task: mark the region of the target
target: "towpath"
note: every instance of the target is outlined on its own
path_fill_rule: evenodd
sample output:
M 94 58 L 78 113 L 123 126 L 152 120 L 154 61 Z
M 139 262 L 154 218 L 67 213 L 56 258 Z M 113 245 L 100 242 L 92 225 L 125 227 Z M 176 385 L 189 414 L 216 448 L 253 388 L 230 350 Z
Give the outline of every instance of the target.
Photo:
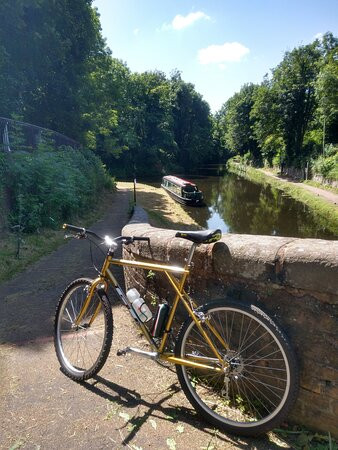
M 262 172 L 266 175 L 276 179 L 280 181 L 289 183 L 297 187 L 300 187 L 311 192 L 317 196 L 318 196 L 324 199 L 333 204 L 338 205 L 338 195 L 333 192 L 303 183 L 299 182 L 296 182 L 289 179 L 280 177 L 274 174 L 267 170 L 261 169 L 259 170 Z
M 45 257 L 11 280 L 0 286 L 0 449 L 7 449 L 119 449 L 123 448 L 134 449 L 275 449 L 280 447 L 267 436 L 257 439 L 239 439 L 219 432 L 199 419 L 181 392 L 174 372 L 160 366 L 154 362 L 133 357 L 116 357 L 117 349 L 129 345 L 143 347 L 144 343 L 125 310 L 115 303 L 113 307 L 115 326 L 112 350 L 105 366 L 96 378 L 81 384 L 74 383 L 60 372 L 53 345 L 53 315 L 58 297 L 68 283 L 74 278 L 94 275 L 87 242 L 71 240 L 53 253 Z M 112 204 L 104 219 L 95 224 L 92 228 L 99 233 L 117 236 L 128 219 L 129 198 L 127 190 L 119 189 L 115 196 Z M 119 278 L 123 280 L 123 274 L 119 272 Z

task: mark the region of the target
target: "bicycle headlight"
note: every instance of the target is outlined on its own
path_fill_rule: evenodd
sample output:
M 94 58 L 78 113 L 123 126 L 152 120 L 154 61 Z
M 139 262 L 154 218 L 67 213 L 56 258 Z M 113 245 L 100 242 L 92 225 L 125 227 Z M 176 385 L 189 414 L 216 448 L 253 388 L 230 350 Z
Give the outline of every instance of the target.
M 104 241 L 107 246 L 111 247 L 115 244 L 113 240 L 114 239 L 112 239 L 108 236 L 107 235 L 104 237 Z

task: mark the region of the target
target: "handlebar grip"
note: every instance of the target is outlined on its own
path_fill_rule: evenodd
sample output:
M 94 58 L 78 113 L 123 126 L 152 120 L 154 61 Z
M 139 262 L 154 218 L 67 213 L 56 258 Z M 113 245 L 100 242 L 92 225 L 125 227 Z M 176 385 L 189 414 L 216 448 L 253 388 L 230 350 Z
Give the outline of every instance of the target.
M 63 229 L 68 230 L 79 233 L 85 233 L 85 228 L 79 227 L 73 225 L 67 224 L 63 224 Z
M 136 241 L 145 241 L 150 242 L 150 238 L 148 237 L 133 237 L 133 240 Z
M 148 241 L 146 242 L 150 243 L 150 238 L 146 237 L 128 236 L 121 236 L 121 237 L 117 239 L 120 240 L 124 243 L 123 244 L 127 245 L 131 244 L 135 241 Z

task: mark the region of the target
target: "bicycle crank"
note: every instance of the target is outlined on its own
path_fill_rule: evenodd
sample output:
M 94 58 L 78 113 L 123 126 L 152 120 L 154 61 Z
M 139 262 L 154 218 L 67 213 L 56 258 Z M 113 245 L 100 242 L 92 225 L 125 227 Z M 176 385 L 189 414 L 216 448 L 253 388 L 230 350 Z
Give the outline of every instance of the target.
M 149 359 L 156 360 L 158 359 L 158 352 L 150 352 L 135 348 L 131 347 L 127 347 L 124 349 L 119 349 L 117 352 L 117 356 L 124 356 L 128 353 L 133 353 L 137 355 L 137 356 L 144 357 Z

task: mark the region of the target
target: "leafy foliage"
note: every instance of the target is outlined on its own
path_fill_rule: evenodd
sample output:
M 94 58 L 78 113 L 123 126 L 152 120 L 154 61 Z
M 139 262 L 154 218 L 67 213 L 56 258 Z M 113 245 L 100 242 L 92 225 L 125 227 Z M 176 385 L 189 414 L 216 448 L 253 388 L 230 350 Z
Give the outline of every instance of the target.
M 258 88 L 252 84 L 247 84 L 242 87 L 241 90 L 228 100 L 226 108 L 227 113 L 226 118 L 227 127 L 225 137 L 226 142 L 229 148 L 233 149 L 235 153 L 242 156 L 247 153 L 250 153 L 254 162 L 259 163 L 261 159 L 261 155 L 258 149 L 258 144 L 252 131 L 254 126 L 255 118 L 250 113 L 253 107 L 255 90 Z
M 5 156 L 4 154 L 0 152 L 0 227 L 5 225 L 5 195 L 4 186 L 5 166 Z
M 192 84 L 183 81 L 179 72 L 175 70 L 169 77 L 158 71 L 133 74 L 124 63 L 113 57 L 102 37 L 98 12 L 92 5 L 92 0 L 61 0 L 57 1 L 33 0 L 3 0 L 0 5 L 0 102 L 3 116 L 13 117 L 63 133 L 80 142 L 99 156 L 112 174 L 127 177 L 153 175 L 170 171 L 188 171 L 206 162 L 217 162 L 234 154 L 244 155 L 255 165 L 266 163 L 303 167 L 305 161 L 318 156 L 328 142 L 337 143 L 338 114 L 337 97 L 338 74 L 337 69 L 337 39 L 329 32 L 322 39 L 285 53 L 283 60 L 260 85 L 247 84 L 223 105 L 222 109 L 213 117 L 207 104 Z M 18 133 L 15 148 L 23 147 Z
M 80 151 L 67 147 L 57 151 L 44 149 L 33 153 L 19 152 L 8 155 L 5 165 L 6 174 L 5 179 L 5 187 L 7 191 L 10 205 L 10 221 L 12 226 L 18 225 L 28 232 L 35 231 L 41 227 L 51 227 L 58 225 L 63 221 L 70 219 L 97 201 L 97 197 L 104 187 L 108 187 L 111 183 L 99 159 L 89 151 Z
M 314 173 L 320 175 L 324 178 L 330 180 L 334 180 L 338 181 L 338 146 L 334 147 L 335 146 L 329 146 L 326 151 L 324 155 L 319 157 L 318 159 L 314 161 L 313 168 Z
M 195 90 L 193 85 L 184 82 L 177 71 L 170 80 L 162 73 L 157 71 L 140 74 L 132 74 L 125 64 L 111 56 L 111 52 L 106 46 L 101 34 L 99 17 L 90 0 L 48 2 L 44 0 L 4 0 L 0 6 L 0 102 L 2 106 L 2 115 L 9 117 L 15 115 L 24 121 L 55 130 L 79 141 L 99 155 L 112 173 L 128 177 L 142 174 L 153 175 L 169 170 L 186 170 L 206 160 L 212 148 L 211 131 L 211 117 L 208 105 Z
M 213 144 L 211 137 L 212 121 L 208 105 L 195 90 L 193 85 L 182 80 L 179 73 L 174 73 L 169 80 L 164 73 L 158 71 L 133 74 L 119 61 L 113 59 L 112 73 L 124 74 L 119 79 L 121 83 L 117 96 L 112 93 L 108 96 L 116 114 L 116 124 L 106 128 L 107 134 L 97 129 L 93 136 L 94 147 L 112 173 L 123 177 L 140 176 L 155 176 L 166 171 L 188 171 L 207 160 L 212 152 Z M 96 129 L 92 127 L 90 134 Z
M 331 33 L 326 33 L 321 41 L 317 40 L 310 44 L 296 48 L 290 52 L 286 52 L 282 61 L 272 72 L 270 77 L 266 76 L 261 86 L 246 85 L 225 103 L 216 118 L 218 123 L 219 141 L 223 141 L 231 152 L 242 156 L 248 153 L 252 163 L 259 165 L 263 162 L 273 165 L 302 168 L 312 158 L 317 158 L 328 139 L 333 143 L 338 142 L 338 99 L 337 95 L 338 79 L 338 65 L 337 61 L 338 41 Z

